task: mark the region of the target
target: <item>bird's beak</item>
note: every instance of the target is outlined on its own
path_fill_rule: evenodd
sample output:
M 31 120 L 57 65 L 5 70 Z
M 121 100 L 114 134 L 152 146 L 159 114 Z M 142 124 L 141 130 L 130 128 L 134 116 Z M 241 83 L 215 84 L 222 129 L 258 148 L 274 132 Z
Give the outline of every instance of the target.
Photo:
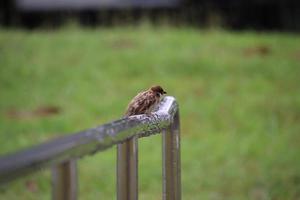
M 165 91 L 163 91 L 163 94 L 167 94 L 167 92 Z

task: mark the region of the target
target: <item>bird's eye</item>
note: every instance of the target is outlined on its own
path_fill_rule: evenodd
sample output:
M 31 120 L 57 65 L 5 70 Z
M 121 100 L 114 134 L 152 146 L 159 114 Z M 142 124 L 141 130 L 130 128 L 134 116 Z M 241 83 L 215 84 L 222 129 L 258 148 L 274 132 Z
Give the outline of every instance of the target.
M 156 96 L 159 97 L 160 97 L 160 93 L 156 93 Z

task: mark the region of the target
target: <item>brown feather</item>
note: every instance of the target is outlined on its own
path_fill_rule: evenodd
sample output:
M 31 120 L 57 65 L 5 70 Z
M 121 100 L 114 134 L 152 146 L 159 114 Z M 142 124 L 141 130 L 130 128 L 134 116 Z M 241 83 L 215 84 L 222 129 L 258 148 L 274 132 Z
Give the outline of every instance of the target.
M 133 99 L 129 104 L 126 111 L 125 116 L 128 116 L 142 114 L 149 114 L 154 105 L 159 102 L 159 98 L 155 93 L 150 90 L 145 91 L 140 93 L 136 96 Z

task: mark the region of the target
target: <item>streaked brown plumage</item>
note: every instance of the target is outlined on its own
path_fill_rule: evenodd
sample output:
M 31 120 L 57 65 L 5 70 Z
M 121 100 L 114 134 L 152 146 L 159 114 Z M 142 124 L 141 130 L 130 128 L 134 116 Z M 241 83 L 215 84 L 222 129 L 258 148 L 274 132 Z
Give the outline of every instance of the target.
M 150 114 L 154 106 L 159 102 L 162 95 L 166 94 L 166 93 L 162 88 L 161 86 L 153 86 L 146 91 L 141 92 L 134 97 L 129 104 L 126 111 L 125 116 L 128 116 L 142 114 Z

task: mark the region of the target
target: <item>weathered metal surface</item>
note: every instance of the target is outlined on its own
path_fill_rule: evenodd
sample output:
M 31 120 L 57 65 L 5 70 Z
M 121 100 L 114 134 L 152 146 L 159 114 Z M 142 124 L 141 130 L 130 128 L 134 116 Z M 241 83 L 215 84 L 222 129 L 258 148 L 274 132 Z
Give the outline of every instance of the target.
M 57 165 L 53 167 L 52 172 L 52 199 L 55 200 L 76 200 L 77 198 L 77 164 L 75 160 L 70 160 L 72 161 L 67 161 Z
M 172 124 L 167 129 L 163 131 L 162 137 L 163 145 L 163 196 L 163 200 L 181 200 L 181 172 L 180 149 L 180 127 L 179 112 L 178 110 L 175 116 L 174 115 L 174 120 Z
M 100 151 L 110 147 L 117 143 L 121 143 L 134 136 L 140 137 L 144 137 L 161 132 L 167 128 L 172 122 L 175 114 L 178 108 L 176 101 L 173 97 L 166 96 L 159 105 L 156 112 L 148 116 L 146 115 L 139 115 L 127 117 L 113 122 L 71 135 L 56 139 L 17 153 L 1 157 L 0 160 L 0 184 L 5 183 L 9 181 L 41 169 L 50 167 L 61 163 L 65 161 L 70 160 Z
M 136 136 L 132 138 L 121 144 L 118 144 L 117 151 L 117 200 L 138 200 L 138 142 L 138 138 Z

